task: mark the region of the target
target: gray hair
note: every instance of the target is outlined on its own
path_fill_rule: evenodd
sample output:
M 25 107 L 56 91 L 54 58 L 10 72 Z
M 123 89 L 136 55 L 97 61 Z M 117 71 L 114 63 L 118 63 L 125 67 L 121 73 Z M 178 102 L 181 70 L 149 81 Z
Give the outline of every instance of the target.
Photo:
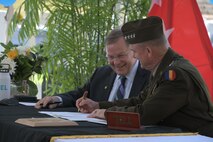
M 147 41 L 140 43 L 139 44 L 139 45 L 144 46 L 148 45 L 153 47 L 166 46 L 167 46 L 168 42 L 165 36 L 163 36 L 157 39 Z
M 111 31 L 107 36 L 105 40 L 105 45 L 112 44 L 116 42 L 117 42 L 120 37 L 123 37 L 123 34 L 120 28 L 118 28 L 111 30 Z

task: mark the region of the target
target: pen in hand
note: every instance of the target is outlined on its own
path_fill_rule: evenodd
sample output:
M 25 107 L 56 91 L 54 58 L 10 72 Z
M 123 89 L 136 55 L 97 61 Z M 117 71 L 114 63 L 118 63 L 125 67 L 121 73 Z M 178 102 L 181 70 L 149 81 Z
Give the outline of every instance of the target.
M 83 97 L 84 100 L 87 98 L 88 92 L 89 91 L 85 91 L 82 97 Z
M 83 101 L 84 100 L 87 98 L 88 92 L 89 91 L 85 91 L 82 97 Z M 78 112 L 80 112 L 80 108 L 78 106 Z

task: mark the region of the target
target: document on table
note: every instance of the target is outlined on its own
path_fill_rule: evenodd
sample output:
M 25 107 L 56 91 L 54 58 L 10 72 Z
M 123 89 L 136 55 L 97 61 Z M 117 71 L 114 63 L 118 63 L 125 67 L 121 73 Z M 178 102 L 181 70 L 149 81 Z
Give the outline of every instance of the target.
M 90 118 L 86 117 L 90 114 L 85 113 L 75 112 L 60 112 L 44 111 L 39 111 L 39 113 L 46 114 L 54 117 L 63 118 L 68 120 L 77 121 L 86 121 L 95 123 L 104 124 L 106 125 L 107 124 L 106 120 L 94 118 Z
M 26 106 L 35 106 L 36 103 L 28 102 L 20 102 L 18 103 Z

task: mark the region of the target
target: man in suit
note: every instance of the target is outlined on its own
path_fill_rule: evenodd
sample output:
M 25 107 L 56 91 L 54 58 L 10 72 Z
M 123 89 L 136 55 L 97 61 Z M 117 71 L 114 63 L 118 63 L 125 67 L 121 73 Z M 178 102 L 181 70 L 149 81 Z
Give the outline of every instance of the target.
M 149 78 L 150 72 L 144 69 L 141 69 L 140 66 L 139 61 L 133 57 L 133 52 L 129 49 L 128 45 L 125 41 L 122 33 L 120 29 L 115 29 L 110 32 L 106 39 L 106 45 L 105 49 L 106 51 L 106 55 L 109 65 L 101 67 L 96 69 L 88 82 L 84 86 L 72 91 L 66 93 L 53 96 L 47 96 L 42 99 L 36 103 L 35 107 L 39 109 L 48 105 L 49 108 L 54 108 L 58 106 L 58 105 L 66 107 L 67 106 L 75 106 L 76 100 L 83 96 L 84 93 L 87 97 L 95 101 L 113 101 L 117 99 L 117 92 L 120 82 L 120 76 L 126 76 L 125 87 L 125 92 L 123 98 L 127 98 L 135 96 L 145 87 Z M 56 102 L 63 102 L 59 104 L 50 104 Z
M 206 85 L 197 69 L 187 60 L 173 51 L 168 45 L 163 30 L 162 21 L 160 17 L 152 16 L 145 19 L 128 22 L 122 26 L 122 31 L 125 37 L 125 39 L 130 45 L 131 50 L 134 52 L 134 56 L 140 60 L 141 66 L 151 72 L 150 82 L 147 88 L 143 90 L 139 96 L 132 98 L 123 100 L 119 100 L 115 102 L 93 102 L 88 99 L 84 99 L 77 107 L 83 112 L 92 112 L 91 117 L 105 118 L 108 111 L 114 111 L 135 112 L 140 114 L 141 124 L 144 125 L 162 125 L 182 128 L 184 130 L 195 132 L 208 136 L 213 137 L 213 107 L 209 98 L 210 96 Z

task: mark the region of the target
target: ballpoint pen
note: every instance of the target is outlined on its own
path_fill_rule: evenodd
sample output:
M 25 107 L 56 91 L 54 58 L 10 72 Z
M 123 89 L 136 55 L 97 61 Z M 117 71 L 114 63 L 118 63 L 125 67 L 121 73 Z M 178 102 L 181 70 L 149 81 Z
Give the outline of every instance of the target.
M 88 92 L 89 91 L 85 91 L 82 97 L 83 97 L 84 100 L 87 98 Z
M 82 97 L 82 98 L 84 101 L 87 97 L 88 91 L 85 91 Z M 80 112 L 80 109 L 78 107 L 78 112 Z

